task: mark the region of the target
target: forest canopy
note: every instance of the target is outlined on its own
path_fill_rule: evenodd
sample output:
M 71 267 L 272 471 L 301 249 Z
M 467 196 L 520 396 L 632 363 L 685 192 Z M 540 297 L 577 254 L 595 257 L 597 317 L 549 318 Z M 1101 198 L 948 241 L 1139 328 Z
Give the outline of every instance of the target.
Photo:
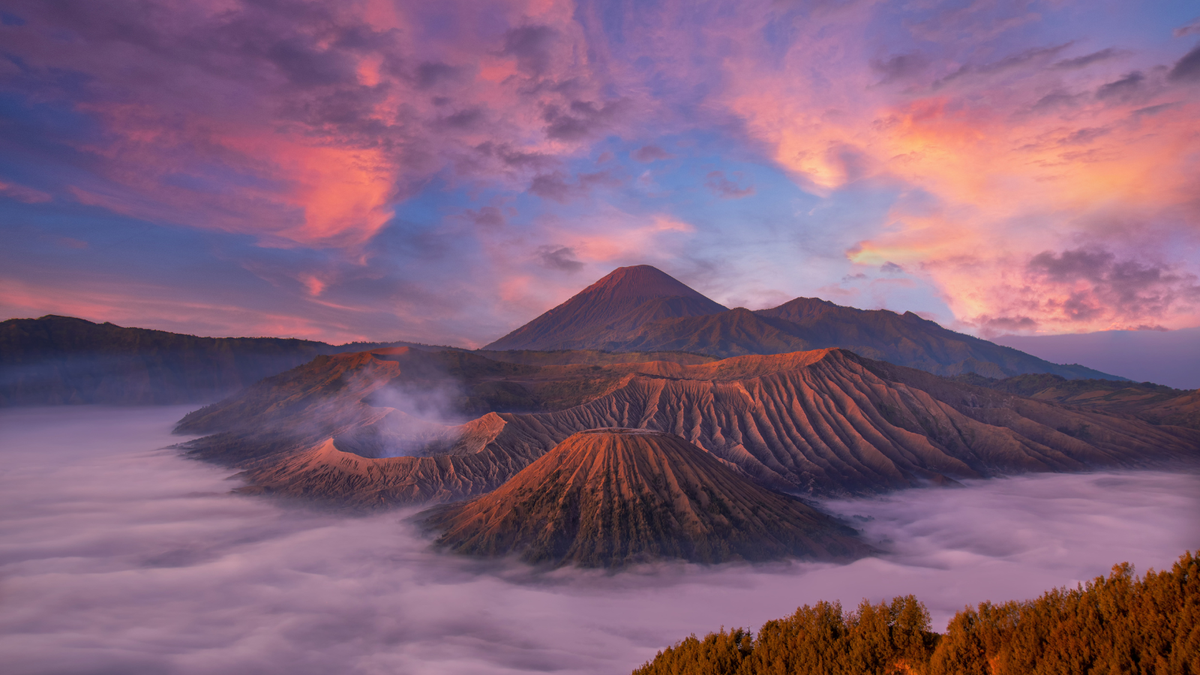
M 855 675 L 903 673 L 913 675 L 1107 674 L 1200 675 L 1200 557 L 1188 551 L 1168 570 L 1137 577 L 1128 562 L 1114 566 L 1112 572 L 1073 589 L 1055 588 L 1036 599 L 968 607 L 956 614 L 942 635 L 931 630 L 928 610 L 912 595 L 875 605 L 865 600 L 855 610 L 845 611 L 838 602 L 799 607 L 792 616 L 766 622 L 756 635 L 744 628 L 690 637 L 658 653 L 657 657 L 634 671 L 633 675 Z

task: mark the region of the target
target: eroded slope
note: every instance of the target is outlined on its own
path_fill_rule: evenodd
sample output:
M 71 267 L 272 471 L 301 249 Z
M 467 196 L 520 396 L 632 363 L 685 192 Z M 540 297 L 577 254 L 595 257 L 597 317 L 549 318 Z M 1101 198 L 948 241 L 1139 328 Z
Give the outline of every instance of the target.
M 244 468 L 253 490 L 322 499 L 358 506 L 464 499 L 493 489 L 569 436 L 586 429 L 617 427 L 653 429 L 678 435 L 766 486 L 818 495 L 861 494 L 957 479 L 1036 471 L 1074 471 L 1103 466 L 1133 467 L 1197 457 L 1199 431 L 1062 406 L 954 382 L 920 371 L 867 360 L 842 350 L 820 350 L 772 356 L 745 356 L 695 366 L 662 362 L 576 367 L 536 374 L 569 389 L 596 378 L 605 385 L 581 403 L 561 410 L 533 413 L 492 413 L 462 425 L 422 425 L 423 441 L 414 444 L 405 412 L 379 408 L 361 400 L 337 404 L 321 403 L 298 414 L 310 426 L 324 409 L 343 414 L 327 435 L 286 439 L 288 424 L 279 433 L 264 433 L 271 423 L 251 424 L 191 443 L 193 454 Z M 407 457 L 388 457 L 402 441 L 410 443 Z
M 422 516 L 426 525 L 442 532 L 437 544 L 459 553 L 483 557 L 501 557 L 515 552 L 528 563 L 556 566 L 570 563 L 588 567 L 616 567 L 667 558 L 712 564 L 734 560 L 759 561 L 779 558 L 848 559 L 869 553 L 871 549 L 857 540 L 854 531 L 797 500 L 756 485 L 704 451 L 674 435 L 640 429 L 589 430 L 572 435 L 493 492 L 471 501 L 436 509 Z

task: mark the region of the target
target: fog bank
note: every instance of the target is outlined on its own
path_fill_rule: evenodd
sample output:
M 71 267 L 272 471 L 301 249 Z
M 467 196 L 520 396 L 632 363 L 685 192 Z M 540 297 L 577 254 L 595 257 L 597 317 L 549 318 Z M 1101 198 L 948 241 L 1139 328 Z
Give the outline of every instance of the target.
M 617 575 L 569 570 L 538 576 L 519 564 L 487 565 L 432 553 L 398 512 L 353 519 L 283 506 L 266 499 L 229 495 L 231 471 L 183 459 L 163 446 L 181 440 L 166 433 L 186 408 L 120 409 L 76 407 L 0 410 L 0 660 L 8 673 L 364 673 L 625 673 L 682 637 L 727 626 L 757 626 L 822 598 L 850 605 L 913 592 L 930 607 L 938 630 L 964 603 L 1032 597 L 1047 589 L 1105 574 L 1114 562 L 1131 561 L 1140 571 L 1167 566 L 1186 549 L 1200 547 L 1200 481 L 1195 474 L 1154 472 L 1035 476 L 973 483 L 966 488 L 906 491 L 877 499 L 828 502 L 825 507 L 849 518 L 888 553 L 844 566 L 804 563 L 709 568 L 670 564 Z

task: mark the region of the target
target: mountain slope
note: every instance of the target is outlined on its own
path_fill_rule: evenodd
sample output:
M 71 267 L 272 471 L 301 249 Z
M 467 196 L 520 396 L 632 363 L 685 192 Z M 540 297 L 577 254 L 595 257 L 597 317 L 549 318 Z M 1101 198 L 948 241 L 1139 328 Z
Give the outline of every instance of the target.
M 699 316 L 721 312 L 727 309 L 653 267 L 643 265 L 619 268 L 566 301 L 513 332 L 486 346 L 485 350 L 550 350 L 599 348 L 592 345 L 598 333 L 628 331 L 648 322 L 669 318 Z
M 1046 374 L 1031 374 L 996 380 L 972 374 L 956 378 L 963 382 L 1042 401 L 1048 401 L 1067 406 L 1102 411 L 1107 413 L 1132 416 L 1152 423 L 1181 426 L 1200 429 L 1200 390 L 1184 391 L 1161 385 L 1107 380 L 1068 380 L 1059 376 Z
M 780 330 L 802 340 L 808 349 L 835 347 L 847 349 L 871 359 L 884 361 L 949 376 L 972 372 L 988 377 L 1002 378 L 1025 373 L 1051 373 L 1070 379 L 1124 379 L 1080 366 L 1054 364 L 1015 349 L 949 330 L 909 312 L 902 315 L 886 310 L 860 310 L 813 298 L 797 298 L 780 306 L 754 313 L 770 321 Z
M 1085 470 L 1094 467 L 1134 467 L 1194 459 L 1200 454 L 1200 432 L 1039 401 L 956 382 L 920 371 L 865 359 L 845 350 L 819 350 L 771 356 L 744 356 L 698 365 L 657 362 L 584 366 L 550 366 L 519 372 L 524 386 L 561 388 L 573 392 L 601 383 L 571 406 L 538 413 L 490 413 L 463 425 L 422 426 L 414 432 L 403 411 L 372 403 L 377 394 L 328 387 L 369 373 L 377 389 L 390 386 L 376 354 L 329 356 L 323 367 L 356 360 L 336 377 L 321 375 L 318 368 L 288 386 L 309 389 L 288 399 L 309 402 L 280 414 L 241 414 L 266 409 L 261 401 L 277 400 L 270 381 L 199 416 L 204 431 L 217 433 L 186 445 L 193 456 L 242 468 L 252 491 L 319 499 L 355 507 L 461 499 L 488 492 L 577 431 L 611 427 L 652 429 L 679 435 L 768 487 L 819 495 L 864 494 L 954 480 L 1025 472 Z M 413 447 L 415 437 L 427 439 L 427 447 Z M 409 456 L 390 456 L 402 445 Z
M 499 557 L 515 552 L 526 562 L 556 566 L 571 563 L 587 567 L 620 567 L 667 557 L 709 564 L 737 560 L 757 561 L 787 557 L 845 559 L 868 554 L 871 549 L 857 540 L 854 531 L 797 500 L 762 488 L 741 476 L 704 451 L 676 436 L 643 429 L 598 429 L 573 434 L 493 492 L 472 501 L 423 513 L 424 525 L 443 531 L 436 543 L 455 552 L 484 557 Z
M 749 354 L 774 354 L 822 348 L 844 348 L 870 358 L 950 376 L 973 372 L 989 377 L 1000 378 L 1027 373 L 1054 373 L 1070 379 L 1124 379 L 1080 366 L 1054 364 L 1013 349 L 951 331 L 908 312 L 902 316 L 887 310 L 858 310 L 815 299 L 798 298 L 778 307 L 752 312 L 742 308 L 727 310 L 650 266 L 620 268 L 575 296 L 485 348 L 491 350 L 528 349 L 586 349 L 616 351 L 687 351 L 721 358 Z
M 245 386 L 304 363 L 319 355 L 362 350 L 373 346 L 365 343 L 337 346 L 307 340 L 272 338 L 207 338 L 146 329 L 120 327 L 110 323 L 98 324 L 82 319 L 50 315 L 35 319 L 13 319 L 0 322 L 0 406 L 78 404 L 143 405 L 213 400 Z

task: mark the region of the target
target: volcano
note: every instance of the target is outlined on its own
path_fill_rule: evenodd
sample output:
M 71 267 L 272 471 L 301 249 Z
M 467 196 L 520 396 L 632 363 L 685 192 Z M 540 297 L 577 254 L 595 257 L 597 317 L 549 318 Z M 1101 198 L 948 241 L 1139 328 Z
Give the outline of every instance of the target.
M 914 313 L 856 309 L 813 298 L 797 298 L 777 307 L 753 311 L 743 308 L 727 309 L 650 265 L 619 268 L 555 308 L 484 348 L 490 350 L 602 350 L 612 352 L 686 352 L 721 358 L 755 354 L 777 354 L 838 347 L 866 357 L 949 377 L 972 373 L 999 379 L 1030 373 L 1052 373 L 1068 379 L 1125 379 L 1078 365 L 1055 364 L 1017 350 L 947 329 Z
M 621 336 L 647 323 L 665 319 L 711 315 L 727 311 L 725 307 L 711 300 L 653 266 L 640 265 L 617 269 L 563 303 L 484 348 L 488 350 L 546 350 L 579 349 L 596 342 L 598 336 L 609 334 Z
M 443 532 L 436 544 L 454 552 L 481 557 L 501 557 L 515 553 L 528 563 L 550 566 L 619 567 L 662 559 L 680 559 L 694 562 L 759 561 L 789 557 L 844 560 L 868 555 L 873 549 L 857 540 L 855 531 L 793 498 L 757 485 L 720 460 L 678 436 L 646 429 L 610 428 L 576 432 L 493 492 L 475 500 L 426 511 L 424 525 Z

